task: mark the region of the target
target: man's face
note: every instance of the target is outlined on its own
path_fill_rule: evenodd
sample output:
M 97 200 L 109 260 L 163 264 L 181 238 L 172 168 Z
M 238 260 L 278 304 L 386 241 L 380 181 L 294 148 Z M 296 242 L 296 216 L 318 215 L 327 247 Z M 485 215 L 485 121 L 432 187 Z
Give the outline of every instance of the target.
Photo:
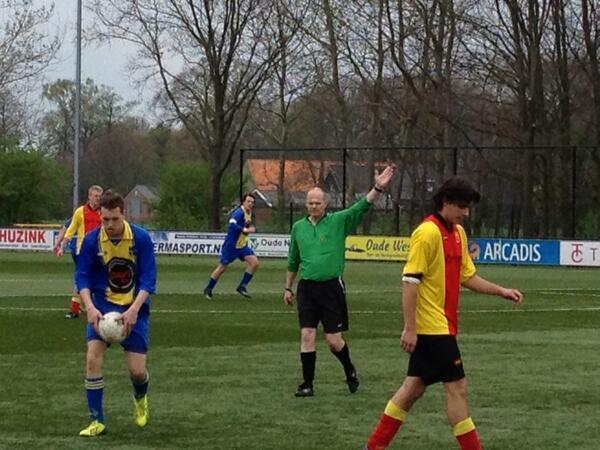
M 123 233 L 124 227 L 124 221 L 125 217 L 122 210 L 118 207 L 113 209 L 109 209 L 102 207 L 101 210 L 101 214 L 102 226 L 105 230 L 108 236 L 112 238 L 121 237 Z
M 444 202 L 443 207 L 441 214 L 449 223 L 454 224 L 463 224 L 465 220 L 469 215 L 471 206 L 469 203 L 458 202 L 454 203 Z
M 98 190 L 90 190 L 88 194 L 88 202 L 91 208 L 93 209 L 97 209 L 99 205 L 100 198 L 102 194 L 102 191 Z
M 250 196 L 246 196 L 246 197 L 243 202 L 242 205 L 245 210 L 249 212 L 252 210 L 255 203 L 255 199 L 254 198 Z
M 320 219 L 324 215 L 327 205 L 325 197 L 325 193 L 319 188 L 315 188 L 308 191 L 306 199 L 306 206 L 308 214 L 311 218 L 316 219 Z

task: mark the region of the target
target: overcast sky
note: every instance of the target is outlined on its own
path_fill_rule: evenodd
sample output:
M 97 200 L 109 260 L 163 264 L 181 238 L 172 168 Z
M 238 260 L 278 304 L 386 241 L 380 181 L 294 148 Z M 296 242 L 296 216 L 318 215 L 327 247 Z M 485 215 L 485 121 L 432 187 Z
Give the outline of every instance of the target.
M 150 89 L 140 92 L 128 81 L 132 78 L 126 69 L 128 58 L 135 54 L 133 47 L 122 42 L 100 45 L 90 44 L 82 46 L 82 79 L 91 78 L 98 85 L 102 84 L 111 87 L 127 102 L 151 97 Z M 76 36 L 77 0 L 35 0 L 37 4 L 49 6 L 54 3 L 55 11 L 48 29 L 54 33 L 59 32 L 63 38 L 63 42 L 59 57 L 59 61 L 48 70 L 45 82 L 52 82 L 59 78 L 75 80 L 76 72 L 76 48 L 75 44 Z M 89 11 L 84 7 L 82 14 L 83 29 L 91 19 Z M 142 104 L 138 109 L 142 110 L 146 105 Z M 87 0 L 82 0 L 85 6 Z

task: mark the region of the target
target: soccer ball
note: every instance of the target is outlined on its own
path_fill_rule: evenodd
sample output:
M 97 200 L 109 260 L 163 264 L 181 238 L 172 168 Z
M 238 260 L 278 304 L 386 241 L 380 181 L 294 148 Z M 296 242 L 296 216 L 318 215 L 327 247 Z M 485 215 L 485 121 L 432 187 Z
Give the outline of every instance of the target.
M 119 343 L 125 339 L 125 330 L 124 325 L 121 319 L 121 314 L 117 312 L 109 312 L 102 317 L 99 322 L 99 333 L 103 340 L 108 343 Z

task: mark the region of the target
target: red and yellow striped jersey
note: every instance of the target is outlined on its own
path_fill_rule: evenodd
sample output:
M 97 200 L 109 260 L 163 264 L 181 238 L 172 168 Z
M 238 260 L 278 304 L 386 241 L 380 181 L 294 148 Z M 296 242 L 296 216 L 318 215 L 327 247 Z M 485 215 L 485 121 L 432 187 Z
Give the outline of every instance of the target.
M 459 225 L 450 226 L 438 215 L 430 215 L 417 227 L 411 236 L 409 255 L 402 274 L 409 277 L 417 275 L 420 279 L 416 309 L 416 325 L 418 334 L 445 334 L 456 335 L 458 331 L 458 313 L 460 285 L 475 274 L 476 270 L 467 249 L 467 238 L 464 229 Z

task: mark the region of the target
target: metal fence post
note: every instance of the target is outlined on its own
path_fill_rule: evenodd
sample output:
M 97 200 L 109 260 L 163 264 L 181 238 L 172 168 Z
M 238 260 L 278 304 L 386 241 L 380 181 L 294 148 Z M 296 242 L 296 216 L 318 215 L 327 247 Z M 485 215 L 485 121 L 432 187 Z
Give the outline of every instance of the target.
M 240 149 L 239 170 L 239 198 L 241 202 L 241 200 L 243 193 L 243 174 L 244 154 L 244 149 Z
M 342 182 L 342 208 L 345 209 L 346 207 L 346 192 L 347 170 L 347 150 L 345 147 L 343 150 L 343 161 Z
M 293 201 L 291 201 L 289 205 L 289 232 L 291 233 L 292 228 L 293 224 L 294 216 L 294 208 Z
M 573 146 L 572 149 L 571 188 L 571 238 L 574 239 L 576 238 L 576 190 L 577 170 L 576 166 L 577 162 L 577 146 Z

